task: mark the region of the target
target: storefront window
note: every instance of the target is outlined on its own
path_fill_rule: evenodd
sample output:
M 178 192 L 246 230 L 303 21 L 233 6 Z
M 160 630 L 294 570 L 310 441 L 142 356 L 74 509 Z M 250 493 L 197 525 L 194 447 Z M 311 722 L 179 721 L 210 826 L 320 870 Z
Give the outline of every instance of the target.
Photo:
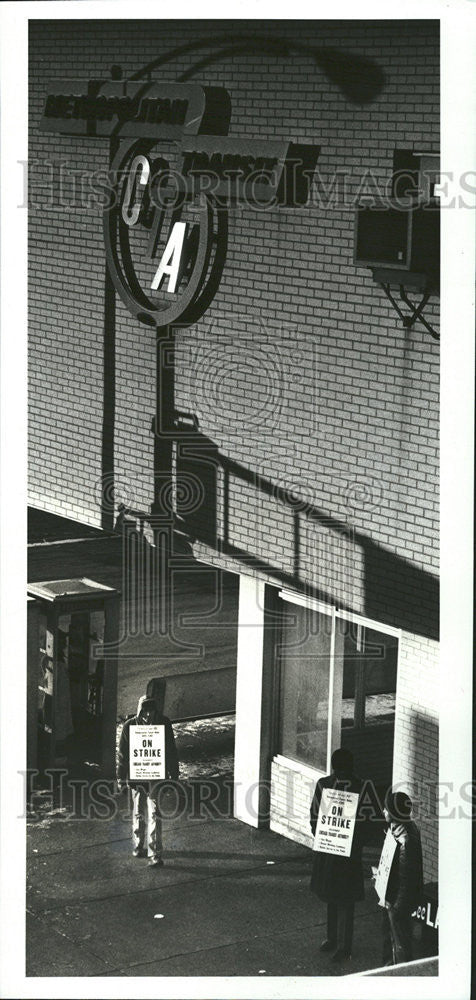
M 279 752 L 282 756 L 324 772 L 329 766 L 328 751 L 341 743 L 351 749 L 358 764 L 368 770 L 369 764 L 365 754 L 382 754 L 382 760 L 388 757 L 392 742 L 395 717 L 399 632 L 381 630 L 377 623 L 364 624 L 365 620 L 350 621 L 331 609 L 308 607 L 282 595 L 282 622 L 278 652 L 280 684 L 280 713 Z M 359 732 L 364 736 L 367 732 L 370 742 L 360 739 Z
M 359 625 L 347 622 L 341 619 L 337 626 L 344 639 L 343 689 L 342 694 L 342 727 L 362 728 L 387 723 L 393 723 L 395 714 L 398 646 L 398 639 L 394 636 Z
M 283 606 L 283 619 L 280 648 L 281 688 L 281 725 L 280 740 L 281 752 L 284 756 L 325 771 L 327 758 L 327 743 L 329 708 L 329 687 L 332 617 L 299 605 L 286 603 Z

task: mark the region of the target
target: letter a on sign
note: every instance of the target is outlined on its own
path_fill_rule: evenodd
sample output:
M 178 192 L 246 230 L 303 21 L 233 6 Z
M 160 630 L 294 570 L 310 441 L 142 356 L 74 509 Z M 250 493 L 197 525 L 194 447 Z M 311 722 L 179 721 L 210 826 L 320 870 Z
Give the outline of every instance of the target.
M 182 222 L 176 222 L 173 227 L 157 271 L 151 285 L 152 290 L 158 290 L 163 278 L 168 275 L 169 279 L 167 291 L 173 293 L 175 290 L 179 269 L 186 229 L 186 223 Z

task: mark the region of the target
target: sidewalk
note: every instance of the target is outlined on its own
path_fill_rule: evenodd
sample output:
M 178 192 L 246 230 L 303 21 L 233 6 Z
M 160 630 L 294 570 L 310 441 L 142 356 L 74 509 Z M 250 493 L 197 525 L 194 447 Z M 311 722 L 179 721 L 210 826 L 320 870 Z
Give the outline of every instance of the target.
M 28 824 L 27 976 L 283 976 L 344 975 L 379 967 L 381 958 L 380 913 L 372 888 L 367 884 L 366 899 L 356 906 L 353 958 L 337 966 L 317 949 L 325 934 L 325 906 L 309 890 L 311 851 L 267 830 L 257 830 L 226 816 L 231 796 L 231 782 L 221 779 L 218 809 L 222 816 L 199 819 L 197 803 L 210 793 L 206 782 L 186 782 L 186 794 L 194 794 L 195 807 L 176 818 L 164 821 L 165 868 L 149 869 L 145 860 L 132 858 L 127 796 L 116 796 L 120 814 L 108 819 L 76 819 L 67 814 L 47 815 Z M 365 859 L 366 871 L 374 856 Z

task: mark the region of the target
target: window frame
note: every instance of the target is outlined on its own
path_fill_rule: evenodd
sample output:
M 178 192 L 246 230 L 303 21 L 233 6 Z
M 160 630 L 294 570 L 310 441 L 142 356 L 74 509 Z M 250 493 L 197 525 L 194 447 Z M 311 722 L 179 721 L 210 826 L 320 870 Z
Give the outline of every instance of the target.
M 343 674 L 344 657 L 336 655 L 336 620 L 340 619 L 396 638 L 398 643 L 397 654 L 397 669 L 396 700 L 398 696 L 398 684 L 400 668 L 402 629 L 376 621 L 365 616 L 338 607 L 299 593 L 282 588 L 277 593 L 282 602 L 303 606 L 331 618 L 331 635 L 329 665 L 328 726 L 327 733 L 327 755 L 326 772 L 320 769 L 283 754 L 280 749 L 274 758 L 292 769 L 319 776 L 329 773 L 331 768 L 331 758 L 333 750 L 341 744 Z M 279 676 L 277 713 L 281 716 L 281 704 L 280 700 L 281 676 Z M 354 725 L 347 727 L 349 732 L 356 731 L 365 732 L 365 724 L 359 728 Z M 279 745 L 280 747 L 281 717 L 279 723 Z M 365 706 L 365 692 L 363 692 L 363 701 Z
M 345 726 L 346 731 L 351 732 L 357 731 L 361 732 L 373 725 L 369 721 L 366 714 L 366 700 L 369 693 L 366 689 L 366 678 L 365 669 L 363 661 L 365 653 L 366 630 L 377 631 L 387 636 L 391 636 L 397 640 L 396 683 L 398 676 L 400 642 L 399 637 L 395 636 L 388 630 L 370 628 L 370 626 L 364 626 L 359 622 L 356 627 L 362 630 L 364 645 L 363 655 L 356 664 L 356 671 L 354 693 L 354 709 L 353 724 Z M 390 723 L 379 723 L 386 726 Z M 395 686 L 395 696 L 396 694 L 396 684 Z

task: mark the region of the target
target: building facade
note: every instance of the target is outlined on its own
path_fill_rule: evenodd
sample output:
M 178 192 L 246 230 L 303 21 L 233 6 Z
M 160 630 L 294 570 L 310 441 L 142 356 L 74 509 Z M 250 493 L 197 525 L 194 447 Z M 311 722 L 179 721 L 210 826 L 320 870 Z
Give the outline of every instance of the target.
M 331 750 L 342 744 L 353 748 L 357 771 L 380 788 L 391 782 L 409 790 L 420 810 L 426 879 L 437 878 L 437 829 L 431 806 L 438 761 L 438 345 L 421 323 L 405 329 L 368 268 L 354 264 L 354 227 L 357 201 L 388 190 L 397 156 L 439 153 L 439 42 L 437 21 L 326 21 L 318 22 L 30 21 L 29 303 L 30 311 L 30 504 L 98 528 L 113 529 L 120 509 L 148 513 L 158 494 L 154 461 L 157 364 L 155 331 L 135 320 L 107 283 L 102 222 L 104 182 L 109 166 L 107 141 L 41 132 L 39 125 L 49 84 L 58 78 L 106 79 L 117 64 L 125 78 L 160 55 L 172 54 L 152 75 L 169 84 L 194 67 L 193 82 L 227 89 L 231 99 L 230 137 L 309 143 L 320 150 L 308 200 L 303 206 L 262 208 L 239 203 L 229 213 L 228 250 L 219 288 L 201 319 L 175 331 L 175 409 L 182 439 L 192 441 L 191 458 L 175 444 L 175 503 L 198 564 L 236 575 L 239 597 L 229 608 L 239 624 L 236 663 L 235 815 L 254 825 L 269 821 L 273 830 L 310 845 L 308 811 L 314 781 L 328 770 Z M 371 61 L 379 82 L 372 94 L 372 72 L 348 61 L 348 54 Z M 228 55 L 226 36 L 254 35 Z M 438 301 L 433 295 L 424 313 L 435 328 Z M 192 44 L 204 41 L 216 56 L 208 59 Z M 269 41 L 286 38 L 281 51 Z M 321 52 L 335 53 L 328 66 Z M 256 36 L 268 41 L 260 51 Z

